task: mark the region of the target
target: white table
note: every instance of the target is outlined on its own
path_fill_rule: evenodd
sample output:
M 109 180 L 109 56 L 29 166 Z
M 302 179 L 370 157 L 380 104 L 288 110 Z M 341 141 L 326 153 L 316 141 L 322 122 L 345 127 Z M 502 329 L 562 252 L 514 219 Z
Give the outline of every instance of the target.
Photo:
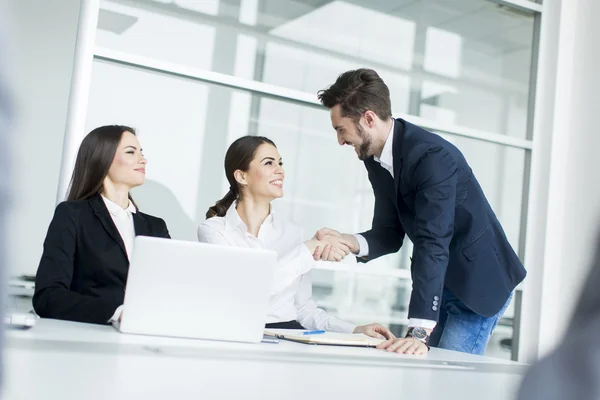
M 507 361 L 435 349 L 425 356 L 409 356 L 387 353 L 378 349 L 314 346 L 284 341 L 277 344 L 248 344 L 155 337 L 120 334 L 111 327 L 41 319 L 33 329 L 26 331 L 8 331 L 5 350 L 5 399 L 168 399 L 331 399 L 462 399 L 512 399 L 527 366 Z

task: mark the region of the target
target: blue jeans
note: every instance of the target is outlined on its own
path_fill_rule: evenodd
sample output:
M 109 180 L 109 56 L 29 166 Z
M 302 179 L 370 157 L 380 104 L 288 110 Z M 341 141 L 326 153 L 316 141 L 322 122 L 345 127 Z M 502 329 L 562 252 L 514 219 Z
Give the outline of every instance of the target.
M 469 309 L 447 289 L 444 288 L 440 313 L 439 321 L 432 333 L 429 342 L 430 346 L 467 353 L 483 355 L 486 347 L 493 331 L 510 302 L 512 297 L 512 293 L 503 307 L 497 314 L 491 317 L 484 317 L 477 314 Z

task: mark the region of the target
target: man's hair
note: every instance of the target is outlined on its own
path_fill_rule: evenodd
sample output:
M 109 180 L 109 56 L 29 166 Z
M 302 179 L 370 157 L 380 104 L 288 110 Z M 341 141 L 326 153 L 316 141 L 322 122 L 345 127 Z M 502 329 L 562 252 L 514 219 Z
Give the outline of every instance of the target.
M 335 83 L 324 90 L 318 91 L 318 98 L 324 106 L 330 109 L 339 104 L 342 117 L 348 117 L 357 122 L 364 113 L 369 110 L 373 111 L 380 119 L 385 120 L 391 118 L 391 106 L 390 95 L 388 87 L 375 71 L 371 69 L 362 68 L 345 72 L 338 77 Z

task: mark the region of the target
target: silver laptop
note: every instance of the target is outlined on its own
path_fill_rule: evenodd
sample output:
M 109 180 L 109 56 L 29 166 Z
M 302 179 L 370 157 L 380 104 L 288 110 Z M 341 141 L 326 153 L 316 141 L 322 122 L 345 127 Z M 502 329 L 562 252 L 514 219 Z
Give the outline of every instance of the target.
M 262 341 L 274 271 L 277 263 L 277 254 L 273 251 L 230 247 L 195 242 L 136 236 L 127 281 L 122 320 L 118 328 L 123 333 L 258 343 Z

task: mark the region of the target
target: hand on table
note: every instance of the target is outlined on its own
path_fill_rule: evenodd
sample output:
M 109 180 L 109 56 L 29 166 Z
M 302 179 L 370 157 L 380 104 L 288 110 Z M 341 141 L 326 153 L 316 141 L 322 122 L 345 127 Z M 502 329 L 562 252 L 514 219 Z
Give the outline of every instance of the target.
M 387 340 L 377 346 L 378 349 L 382 349 L 390 352 L 394 352 L 404 354 L 412 354 L 417 355 L 426 354 L 429 350 L 426 344 L 414 338 L 409 337 L 407 338 L 398 338 Z
M 391 340 L 395 339 L 395 337 L 390 330 L 381 325 L 377 323 L 359 326 L 354 329 L 353 333 L 361 333 L 374 338 Z

